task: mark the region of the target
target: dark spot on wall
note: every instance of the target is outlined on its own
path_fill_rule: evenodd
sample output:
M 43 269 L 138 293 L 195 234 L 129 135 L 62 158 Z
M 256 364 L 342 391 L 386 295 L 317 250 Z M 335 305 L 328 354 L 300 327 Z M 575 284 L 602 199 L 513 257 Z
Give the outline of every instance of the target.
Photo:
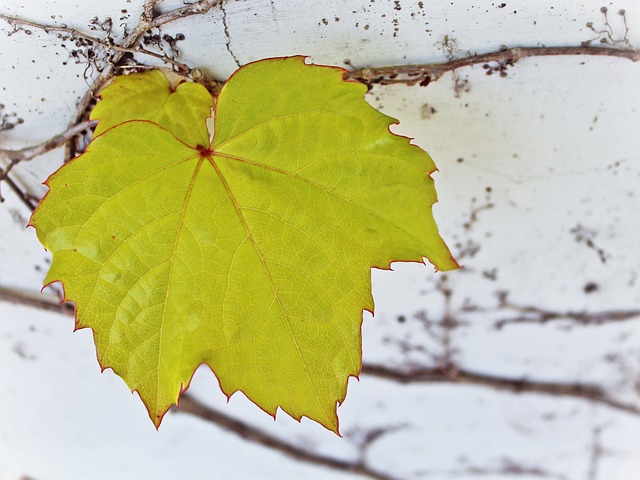
M 589 294 L 594 292 L 598 290 L 599 288 L 598 284 L 597 284 L 594 282 L 589 282 L 585 284 L 583 288 L 584 293 Z
M 420 117 L 423 119 L 428 119 L 432 117 L 437 111 L 435 108 L 427 103 L 426 103 L 421 106 L 420 111 Z
M 492 281 L 496 281 L 497 279 L 497 270 L 498 269 L 494 268 L 489 270 L 485 270 L 482 272 L 482 276 L 487 279 Z

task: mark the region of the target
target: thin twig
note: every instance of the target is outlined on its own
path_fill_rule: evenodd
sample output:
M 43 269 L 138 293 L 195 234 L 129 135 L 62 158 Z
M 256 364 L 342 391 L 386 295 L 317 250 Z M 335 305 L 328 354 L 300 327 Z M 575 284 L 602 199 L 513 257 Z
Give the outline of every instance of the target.
M 598 480 L 598 474 L 600 463 L 605 452 L 602 446 L 602 432 L 603 428 L 600 426 L 593 428 L 593 435 L 591 450 L 589 460 L 589 467 L 587 476 L 587 480 Z
M 423 368 L 408 370 L 402 370 L 374 364 L 363 364 L 362 374 L 381 378 L 403 384 L 444 382 L 460 384 L 483 386 L 498 390 L 507 391 L 514 393 L 535 393 L 547 395 L 572 397 L 587 400 L 636 415 L 640 415 L 640 408 L 634 405 L 626 404 L 612 398 L 599 386 L 579 383 L 544 382 L 521 378 L 510 378 L 455 368 Z
M 200 402 L 190 395 L 186 394 L 180 398 L 178 411 L 190 414 L 213 423 L 225 430 L 234 434 L 247 441 L 258 444 L 279 452 L 298 461 L 316 465 L 339 471 L 346 472 L 377 480 L 394 480 L 398 478 L 373 469 L 360 461 L 354 462 L 339 460 L 332 457 L 307 451 L 300 447 L 295 446 L 246 423 L 226 415 Z
M 418 84 L 424 86 L 436 80 L 444 74 L 461 68 L 481 64 L 485 65 L 490 69 L 492 63 L 506 64 L 510 66 L 519 60 L 530 57 L 551 56 L 604 56 L 628 59 L 635 62 L 640 61 L 640 51 L 633 49 L 619 49 L 608 47 L 595 47 L 583 45 L 584 46 L 532 47 L 518 47 L 500 50 L 479 55 L 474 55 L 441 63 L 417 65 L 405 65 L 371 68 L 365 68 L 352 71 L 346 74 L 345 78 L 359 81 L 371 87 L 375 84 L 385 85 L 400 84 L 410 86 Z
M 560 480 L 570 480 L 565 475 L 552 472 L 540 467 L 523 464 L 508 457 L 502 457 L 498 465 L 489 467 L 485 466 L 469 464 L 463 468 L 457 468 L 444 472 L 447 478 L 452 477 L 476 478 L 476 479 L 488 477 L 493 478 L 501 477 L 513 479 L 523 477 L 528 479 L 533 478 Z
M 7 174 L 4 176 L 3 180 L 11 189 L 16 195 L 23 204 L 31 211 L 35 210 L 36 205 L 28 194 L 19 187 L 17 183 L 13 180 L 11 176 Z
M 615 322 L 620 322 L 632 320 L 640 318 L 640 309 L 622 310 L 608 310 L 595 312 L 577 311 L 550 311 L 534 307 L 521 307 L 509 306 L 523 314 L 516 317 L 502 319 L 495 322 L 496 329 L 500 329 L 507 325 L 518 324 L 544 324 L 555 321 L 572 322 L 579 325 L 589 326 L 594 326 L 603 325 Z
M 7 178 L 8 178 L 11 171 L 15 166 L 18 162 L 17 160 L 13 160 L 9 162 L 9 163 L 6 167 L 2 168 L 0 168 L 0 203 L 4 203 L 5 199 L 2 194 L 2 182 Z
M 441 277 L 438 288 L 443 297 L 444 304 L 443 309 L 443 315 L 441 323 L 442 331 L 442 337 L 443 353 L 442 364 L 446 366 L 453 365 L 453 356 L 454 350 L 452 346 L 452 336 L 456 323 L 453 318 L 453 314 L 451 305 L 452 295 L 452 291 L 449 282 L 449 278 L 446 274 Z
M 44 24 L 37 22 L 5 15 L 0 13 L 0 18 L 6 21 L 13 26 L 17 24 L 24 25 L 43 30 L 47 33 L 52 32 L 60 32 L 87 40 L 108 50 L 123 53 L 139 53 L 153 57 L 176 67 L 181 73 L 187 73 L 190 69 L 185 65 L 167 56 L 146 49 L 140 45 L 136 45 L 128 47 L 121 46 L 110 41 L 106 41 L 73 28 L 48 24 Z
M 28 291 L 8 287 L 0 286 L 0 301 L 36 308 L 42 310 L 71 315 L 73 315 L 74 309 L 72 303 L 60 303 L 59 299 L 50 295 L 40 294 Z

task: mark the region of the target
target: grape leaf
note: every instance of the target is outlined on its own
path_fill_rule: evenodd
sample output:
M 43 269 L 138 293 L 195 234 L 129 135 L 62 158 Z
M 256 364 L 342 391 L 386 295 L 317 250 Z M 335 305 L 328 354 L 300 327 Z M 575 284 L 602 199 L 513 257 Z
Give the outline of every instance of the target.
M 31 218 L 41 243 L 54 254 L 45 282 L 63 281 L 66 299 L 76 303 L 77 328 L 92 327 L 100 364 L 115 371 L 143 400 L 156 427 L 187 386 L 195 369 L 202 363 L 211 367 L 227 397 L 239 390 L 271 416 L 280 408 L 298 420 L 304 415 L 338 432 L 337 405 L 345 399 L 348 376 L 358 376 L 361 366 L 361 325 L 363 309 L 373 311 L 369 269 L 389 267 L 392 261 L 430 261 L 442 271 L 458 267 L 438 232 L 430 210 L 437 197 L 430 174 L 436 169 L 428 154 L 387 128 L 397 121 L 375 110 L 364 101 L 365 85 L 343 79 L 344 69 L 306 65 L 303 56 L 257 61 L 240 69 L 228 80 L 217 100 L 212 141 L 205 134 L 205 118 L 212 100 L 200 84 L 181 84 L 174 92 L 157 71 L 122 77 L 106 90 L 93 118 L 100 118 L 99 133 L 81 156 L 68 163 L 46 180 L 50 190 Z M 126 110 L 133 97 L 136 105 Z

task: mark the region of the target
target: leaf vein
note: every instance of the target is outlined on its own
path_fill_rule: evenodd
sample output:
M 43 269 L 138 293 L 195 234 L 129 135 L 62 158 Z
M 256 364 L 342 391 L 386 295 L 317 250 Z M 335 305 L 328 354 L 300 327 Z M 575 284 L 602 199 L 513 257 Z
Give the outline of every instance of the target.
M 285 322 L 289 330 L 309 383 L 314 393 L 316 401 L 322 410 L 325 410 L 318 393 L 309 373 L 308 368 L 299 345 L 288 318 L 288 316 L 276 289 L 269 270 L 266 265 L 265 260 L 255 240 L 252 235 L 245 218 L 236 199 L 231 190 L 224 176 L 213 159 L 209 157 L 210 164 L 212 165 L 220 179 L 235 209 L 237 214 L 245 229 L 247 236 L 251 242 L 262 265 L 274 296 L 285 319 Z

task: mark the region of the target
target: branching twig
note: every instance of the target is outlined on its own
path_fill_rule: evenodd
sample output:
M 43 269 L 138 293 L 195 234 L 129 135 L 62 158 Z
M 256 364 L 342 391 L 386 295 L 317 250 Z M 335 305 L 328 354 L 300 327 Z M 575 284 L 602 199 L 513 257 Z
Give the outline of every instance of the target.
M 189 16 L 203 14 L 209 11 L 214 7 L 220 4 L 222 0 L 200 0 L 191 4 L 181 7 L 179 7 L 150 19 L 146 14 L 155 14 L 154 11 L 146 6 L 139 23 L 132 32 L 128 34 L 120 45 L 125 48 L 130 48 L 138 43 L 141 37 L 149 30 L 153 28 L 157 28 L 167 23 Z M 96 94 L 104 84 L 110 80 L 114 75 L 117 67 L 123 59 L 126 52 L 115 52 L 111 60 L 93 82 L 91 87 L 84 95 L 77 105 L 74 115 L 69 124 L 73 125 L 85 119 L 88 107 L 94 99 Z M 65 155 L 69 159 L 70 155 Z
M 637 62 L 640 58 L 640 52 L 631 48 L 623 49 L 584 45 L 580 46 L 542 47 L 519 47 L 456 59 L 451 59 L 445 63 L 367 68 L 352 71 L 346 74 L 345 78 L 359 81 L 371 87 L 376 84 L 387 85 L 391 84 L 420 85 L 425 86 L 445 73 L 464 67 L 483 63 L 488 73 L 499 70 L 502 75 L 505 69 L 522 58 L 540 56 L 577 55 L 610 56 L 629 59 Z M 126 54 L 139 53 L 150 55 L 172 64 L 184 73 L 190 72 L 188 67 L 167 56 L 146 50 L 139 43 L 140 38 L 151 29 L 189 16 L 203 14 L 218 6 L 222 7 L 222 0 L 202 0 L 156 15 L 155 8 L 156 0 L 145 0 L 143 13 L 137 26 L 125 38 L 119 46 L 109 38 L 105 41 L 76 30 L 60 26 L 45 25 L 1 14 L 0 17 L 8 21 L 13 25 L 20 23 L 44 29 L 46 31 L 59 31 L 79 36 L 112 51 L 113 55 L 80 101 L 69 125 L 74 125 L 86 118 L 88 108 L 95 97 L 96 92 L 115 74 Z M 206 85 L 210 84 L 198 69 L 194 69 L 194 78 Z M 221 88 L 222 82 L 212 82 L 216 93 Z M 71 156 L 68 152 L 67 159 Z
M 358 462 L 364 464 L 370 448 L 372 446 L 379 440 L 385 436 L 402 430 L 410 426 L 404 423 L 402 424 L 390 425 L 378 427 L 366 426 L 352 428 L 349 432 L 345 433 L 345 437 L 354 443 L 358 451 Z
M 43 30 L 47 33 L 52 32 L 60 32 L 86 40 L 105 49 L 121 53 L 139 53 L 153 57 L 176 67 L 179 72 L 186 73 L 190 70 L 186 65 L 179 62 L 167 56 L 146 49 L 140 45 L 134 43 L 134 46 L 126 47 L 111 42 L 109 38 L 106 41 L 94 36 L 87 34 L 76 29 L 63 26 L 50 25 L 9 16 L 0 13 L 0 19 L 7 21 L 11 26 L 20 25 L 24 25 Z
M 7 163 L 5 167 L 0 168 L 0 183 L 5 182 L 16 194 L 25 205 L 33 211 L 35 205 L 25 192 L 22 191 L 15 181 L 11 178 L 10 173 L 17 164 L 23 161 L 27 161 L 61 146 L 76 135 L 87 129 L 94 127 L 97 122 L 93 121 L 88 121 L 80 123 L 61 133 L 37 145 L 16 150 L 4 149 L 0 149 L 0 164 Z M 4 201 L 0 189 L 0 203 Z
M 588 45 L 595 41 L 599 41 L 600 43 L 610 45 L 615 47 L 632 48 L 632 46 L 628 38 L 629 28 L 627 22 L 625 9 L 620 9 L 618 13 L 622 18 L 624 29 L 622 38 L 617 39 L 613 36 L 614 34 L 613 29 L 609 21 L 608 14 L 608 8 L 603 6 L 600 11 L 603 15 L 604 30 L 598 30 L 594 27 L 593 22 L 589 22 L 585 25 L 598 36 L 582 43 L 584 45 Z

